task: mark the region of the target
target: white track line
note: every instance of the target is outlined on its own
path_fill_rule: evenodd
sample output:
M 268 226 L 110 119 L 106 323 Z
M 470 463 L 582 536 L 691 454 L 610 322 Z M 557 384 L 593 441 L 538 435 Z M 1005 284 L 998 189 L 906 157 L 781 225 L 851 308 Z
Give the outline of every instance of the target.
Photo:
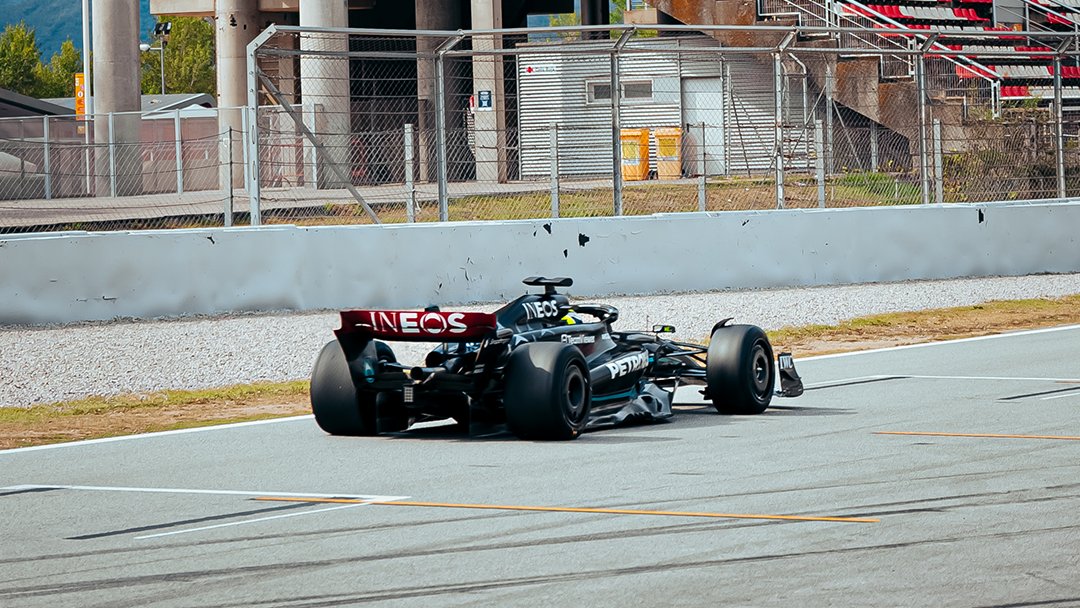
M 297 416 L 227 424 L 194 428 L 155 432 L 142 434 L 93 439 L 4 450 L 0 450 L 0 457 L 11 454 L 34 451 L 56 449 L 78 446 L 109 443 L 139 439 L 231 429 L 244 427 L 312 419 L 312 414 Z
M 894 378 L 901 379 L 909 376 L 899 374 L 894 375 L 871 375 L 845 378 L 814 383 L 805 384 L 804 388 L 809 389 L 827 387 L 834 385 L 846 384 L 866 381 L 877 380 L 887 378 Z M 804 359 L 797 359 L 800 361 Z
M 1070 397 L 1080 397 L 1080 390 L 1075 392 L 1071 392 L 1057 395 L 1042 397 L 1041 400 L 1051 400 Z
M 352 508 L 369 505 L 371 502 L 358 503 L 341 505 L 320 509 L 300 512 L 296 512 L 241 521 L 217 524 L 213 525 L 154 534 L 134 537 L 135 540 L 143 540 L 170 536 L 174 535 L 198 532 L 220 528 L 243 525 L 293 517 L 310 515 L 348 508 Z
M 821 360 L 886 352 L 939 346 L 971 342 L 998 339 L 1064 331 L 1080 330 L 1080 325 L 1064 326 L 1020 331 L 952 340 L 948 340 L 875 349 L 804 357 L 797 357 L 796 361 Z
M 923 379 L 967 380 L 1015 381 L 1052 382 L 1080 383 L 1080 378 L 1061 378 L 1039 377 L 1015 377 L 993 376 L 961 376 L 939 375 L 919 375 L 897 374 L 895 376 L 903 376 L 904 378 Z M 890 375 L 883 377 L 892 377 Z
M 875 380 L 896 379 L 898 380 L 913 379 L 994 381 L 1019 381 L 1073 383 L 1080 383 L 1080 378 L 1023 377 L 985 376 L 945 375 L 927 375 L 898 373 L 896 374 L 880 374 L 845 378 L 809 384 L 804 385 L 806 389 L 825 388 L 835 386 L 839 389 L 842 385 Z
M 276 496 L 306 498 L 345 498 L 363 500 L 367 503 L 386 502 L 405 500 L 408 496 L 392 496 L 343 493 L 330 494 L 324 493 L 305 493 L 265 491 L 214 490 L 202 489 L 129 487 L 36 484 L 24 484 L 0 488 L 5 491 L 14 491 L 38 489 L 53 489 L 110 492 L 185 494 L 190 495 L 256 496 Z

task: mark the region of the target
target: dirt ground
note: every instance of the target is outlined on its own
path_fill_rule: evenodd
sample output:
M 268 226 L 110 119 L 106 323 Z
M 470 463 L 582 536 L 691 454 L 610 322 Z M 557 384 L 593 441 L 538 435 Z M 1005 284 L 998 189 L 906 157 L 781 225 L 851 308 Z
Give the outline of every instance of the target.
M 0 449 L 5 449 L 77 440 L 305 414 L 310 413 L 306 383 L 281 384 L 195 392 L 172 391 L 151 395 L 131 395 L 23 408 L 0 408 Z M 899 313 L 860 318 L 832 327 L 816 326 L 783 329 L 769 334 L 776 351 L 789 350 L 799 357 L 821 354 L 878 348 L 999 333 L 1018 330 L 1080 323 L 1080 295 L 1063 298 L 1012 302 L 995 302 L 982 305 L 913 313 Z

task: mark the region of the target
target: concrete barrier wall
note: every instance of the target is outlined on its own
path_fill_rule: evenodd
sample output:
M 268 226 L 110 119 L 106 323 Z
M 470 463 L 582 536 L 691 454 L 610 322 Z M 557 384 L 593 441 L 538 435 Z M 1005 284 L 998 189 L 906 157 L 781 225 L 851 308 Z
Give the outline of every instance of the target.
M 573 276 L 575 296 L 599 296 L 624 293 L 815 285 L 959 277 L 1080 271 L 1080 203 L 1030 203 L 680 214 L 637 217 L 343 227 L 277 227 L 31 235 L 0 238 L 0 324 L 24 324 L 240 311 L 373 307 L 407 307 L 503 299 L 522 293 L 521 278 L 528 275 Z

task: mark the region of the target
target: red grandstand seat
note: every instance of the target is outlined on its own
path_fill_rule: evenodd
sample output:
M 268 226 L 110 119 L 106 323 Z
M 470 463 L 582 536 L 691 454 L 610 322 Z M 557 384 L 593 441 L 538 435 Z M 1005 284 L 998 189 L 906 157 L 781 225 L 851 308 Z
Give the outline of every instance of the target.
M 1072 19 L 1066 16 L 1055 13 L 1047 13 L 1046 18 L 1048 24 L 1065 25 L 1071 26 L 1074 24 Z
M 987 78 L 998 80 L 1001 76 L 989 68 L 984 69 L 971 66 L 966 66 L 956 65 L 955 68 L 958 77 L 962 79 Z
M 988 32 L 1012 32 L 1012 29 L 1004 26 L 986 26 L 981 29 Z M 1021 35 L 1001 35 L 996 38 L 999 40 L 1005 40 L 1014 41 L 1018 40 L 1022 41 L 1026 39 Z
M 1001 86 L 1000 93 L 1002 98 L 1022 98 L 1030 96 L 1028 86 L 1020 86 L 1014 85 L 1012 86 Z

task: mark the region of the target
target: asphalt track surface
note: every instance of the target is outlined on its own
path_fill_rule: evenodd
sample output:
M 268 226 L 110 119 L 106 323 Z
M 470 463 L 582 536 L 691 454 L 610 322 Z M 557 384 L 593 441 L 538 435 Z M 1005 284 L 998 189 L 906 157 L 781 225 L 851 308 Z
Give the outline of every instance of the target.
M 810 389 L 799 399 L 779 400 L 761 417 L 721 417 L 687 393 L 674 422 L 596 432 L 567 443 L 522 442 L 504 434 L 471 439 L 432 427 L 375 439 L 326 437 L 309 418 L 0 452 L 0 606 L 489 606 L 1080 606 L 1080 325 L 997 337 L 802 360 L 799 368 Z

